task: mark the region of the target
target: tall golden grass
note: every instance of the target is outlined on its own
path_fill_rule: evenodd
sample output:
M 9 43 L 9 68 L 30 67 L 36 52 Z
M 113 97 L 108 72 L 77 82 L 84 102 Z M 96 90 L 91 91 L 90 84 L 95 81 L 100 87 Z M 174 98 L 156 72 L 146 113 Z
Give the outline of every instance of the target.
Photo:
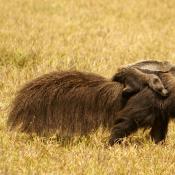
M 21 86 L 26 81 L 43 74 L 55 70 L 62 70 L 73 69 L 97 73 L 110 78 L 115 72 L 119 66 L 143 59 L 147 59 L 168 60 L 175 64 L 175 1 L 149 0 L 82 0 L 0 0 L 0 174 L 36 174 L 81 175 L 85 174 L 92 175 L 115 175 L 131 174 L 146 175 L 171 175 L 175 174 L 175 126 L 172 122 L 169 128 L 168 137 L 165 144 L 161 145 L 156 145 L 147 138 L 147 132 L 141 131 L 126 139 L 122 145 L 117 145 L 112 148 L 105 148 L 105 144 L 109 133 L 99 131 L 87 137 L 76 139 L 68 144 L 64 144 L 64 140 L 56 140 L 56 138 L 44 138 L 32 137 L 19 133 L 8 133 L 6 127 L 6 122 L 9 105 L 14 97 L 15 93 Z

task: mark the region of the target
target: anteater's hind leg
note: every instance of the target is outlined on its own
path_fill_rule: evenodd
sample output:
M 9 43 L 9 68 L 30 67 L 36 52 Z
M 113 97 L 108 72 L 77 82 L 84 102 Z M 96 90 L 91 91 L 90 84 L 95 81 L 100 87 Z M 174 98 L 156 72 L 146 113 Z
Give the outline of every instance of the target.
M 154 140 L 155 143 L 159 143 L 161 141 L 165 140 L 165 139 L 167 132 L 168 128 L 169 118 L 167 115 L 162 112 L 158 115 L 156 113 L 156 118 L 154 122 L 151 130 L 150 133 L 152 140 Z

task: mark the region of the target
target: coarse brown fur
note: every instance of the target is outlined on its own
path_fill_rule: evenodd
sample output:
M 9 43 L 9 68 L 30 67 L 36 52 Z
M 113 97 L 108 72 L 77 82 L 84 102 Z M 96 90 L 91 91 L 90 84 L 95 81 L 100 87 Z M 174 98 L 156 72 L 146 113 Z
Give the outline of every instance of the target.
M 16 97 L 13 102 L 11 110 L 9 114 L 7 124 L 10 130 L 17 129 L 23 132 L 30 133 L 37 133 L 38 135 L 42 135 L 50 133 L 56 133 L 59 135 L 63 136 L 79 134 L 86 134 L 96 129 L 100 126 L 107 127 L 111 127 L 114 121 L 115 115 L 124 105 L 127 99 L 122 96 L 122 92 L 124 87 L 121 83 L 109 80 L 98 75 L 90 73 L 85 73 L 74 71 L 69 72 L 55 72 L 44 75 L 28 83 L 18 92 Z M 149 78 L 138 82 L 142 88 L 143 86 L 146 86 L 145 81 L 150 80 Z M 133 75 L 137 78 L 140 76 L 139 73 Z M 164 89 L 164 85 L 163 87 L 160 81 L 160 86 Z M 128 73 L 126 80 L 130 77 Z M 136 70 L 131 69 L 131 72 Z M 133 76 L 132 72 L 131 76 Z
M 109 144 L 112 145 L 117 142 L 120 142 L 123 137 L 125 137 L 141 128 L 151 128 L 150 134 L 152 139 L 157 143 L 165 139 L 167 133 L 169 120 L 175 117 L 175 68 L 172 64 L 171 67 L 168 71 L 161 71 L 161 67 L 158 71 L 155 66 L 153 71 L 147 67 L 148 70 L 143 70 L 143 72 L 149 72 L 157 74 L 165 85 L 170 95 L 166 98 L 159 96 L 152 91 L 147 87 L 142 91 L 141 91 L 131 98 L 130 98 L 125 106 L 122 110 L 117 113 L 114 127 L 112 128 L 112 132 L 110 137 Z M 135 106 L 135 108 L 132 107 Z
M 122 99 L 122 92 L 123 86 L 122 84 L 113 82 L 102 77 L 94 74 L 88 73 L 75 72 L 55 72 L 45 75 L 34 80 L 25 85 L 18 93 L 13 103 L 12 109 L 9 115 L 8 120 L 8 125 L 12 129 L 18 127 L 23 132 L 31 133 L 32 132 L 42 135 L 49 132 L 56 132 L 61 135 L 86 134 L 92 130 L 99 127 L 100 125 L 107 126 L 105 125 L 111 126 L 113 122 L 114 118 L 113 113 L 117 110 L 121 109 L 124 102 Z

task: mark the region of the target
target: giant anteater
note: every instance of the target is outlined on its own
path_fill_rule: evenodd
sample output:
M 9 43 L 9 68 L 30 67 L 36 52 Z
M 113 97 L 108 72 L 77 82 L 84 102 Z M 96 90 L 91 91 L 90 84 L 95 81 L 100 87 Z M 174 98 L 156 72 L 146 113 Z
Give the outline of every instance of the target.
M 126 87 L 122 84 L 116 81 L 117 77 L 117 73 L 113 78 L 113 80 L 109 80 L 101 76 L 94 74 L 75 71 L 53 72 L 42 76 L 33 80 L 25 85 L 17 94 L 12 104 L 11 110 L 9 114 L 7 124 L 10 130 L 17 129 L 23 132 L 30 133 L 35 133 L 39 135 L 45 135 L 49 133 L 56 133 L 61 136 L 69 136 L 79 134 L 79 135 L 86 134 L 96 129 L 100 126 L 107 127 L 112 127 L 116 114 L 124 105 L 133 92 L 137 92 L 145 87 L 149 86 L 149 87 L 163 96 L 168 94 L 159 78 L 156 75 L 144 73 L 136 69 L 138 68 L 131 68 L 127 70 L 124 76 L 125 77 Z M 137 105 L 135 104 L 132 106 L 137 109 Z M 124 97 L 122 94 L 124 90 Z
M 150 73 L 159 76 L 161 80 L 168 90 L 169 94 L 168 98 L 163 98 L 154 93 L 151 89 L 145 87 L 145 89 L 141 91 L 129 99 L 127 103 L 123 109 L 116 114 L 116 117 L 114 127 L 112 128 L 112 132 L 110 137 L 109 144 L 112 145 L 117 142 L 120 142 L 122 138 L 127 136 L 142 127 L 147 128 L 147 127 L 151 128 L 150 134 L 152 139 L 157 143 L 165 139 L 168 127 L 170 117 L 175 117 L 175 64 L 174 66 L 168 62 L 148 61 L 143 61 L 130 66 L 127 66 L 121 69 L 119 74 L 122 76 L 118 79 L 121 83 L 125 83 L 123 77 L 126 70 L 134 67 L 137 68 L 144 73 Z

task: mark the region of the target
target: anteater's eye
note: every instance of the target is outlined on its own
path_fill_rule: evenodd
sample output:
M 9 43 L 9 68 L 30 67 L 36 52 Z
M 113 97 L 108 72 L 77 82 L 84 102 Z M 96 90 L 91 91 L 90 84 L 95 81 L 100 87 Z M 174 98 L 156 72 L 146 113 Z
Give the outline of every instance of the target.
M 153 84 L 156 84 L 160 82 L 159 79 L 155 78 L 153 80 Z

